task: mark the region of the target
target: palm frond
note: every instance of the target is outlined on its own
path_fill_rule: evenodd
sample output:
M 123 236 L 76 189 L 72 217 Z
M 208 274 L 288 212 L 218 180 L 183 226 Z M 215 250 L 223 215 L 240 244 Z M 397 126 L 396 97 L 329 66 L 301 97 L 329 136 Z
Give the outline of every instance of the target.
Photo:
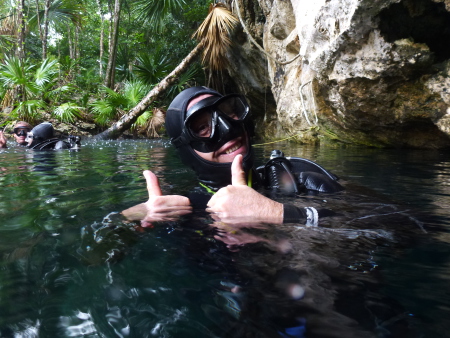
M 133 67 L 137 77 L 143 81 L 148 84 L 156 84 L 168 74 L 171 70 L 171 64 L 169 58 L 166 53 L 158 50 L 153 53 L 146 53 L 138 56 L 137 58 L 138 64 Z
M 117 111 L 114 106 L 113 106 L 106 101 L 102 100 L 97 100 L 99 101 L 92 102 L 90 105 L 91 108 L 94 116 L 94 121 L 101 126 L 105 126 L 109 124 L 115 117 L 117 113 Z
M 165 119 L 165 111 L 164 111 L 160 108 L 154 108 L 151 118 L 149 118 L 144 126 L 144 129 L 147 137 L 152 138 L 160 137 L 159 132 L 159 131 L 162 127 L 164 125 Z
M 135 7 L 134 12 L 137 16 L 137 19 L 146 22 L 152 22 L 151 29 L 156 33 L 161 33 L 164 29 L 164 19 L 171 13 L 178 12 L 182 10 L 182 6 L 186 4 L 184 0 L 137 0 L 134 5 Z
M 132 125 L 130 129 L 133 130 L 135 130 L 139 128 L 139 127 L 143 127 L 152 116 L 151 112 L 147 111 L 146 111 L 141 115 L 137 118 L 137 119 Z
M 143 82 L 138 80 L 133 80 L 135 81 L 128 81 L 124 83 L 124 87 L 123 94 L 127 101 L 127 107 L 124 108 L 130 108 L 134 106 L 140 102 L 144 96 L 148 93 L 149 89 L 149 86 L 144 84 Z
M 53 82 L 58 74 L 58 69 L 57 60 L 51 60 L 47 58 L 42 63 L 40 67 L 36 70 L 35 75 L 35 81 L 38 86 L 43 86 L 48 83 Z
M 67 24 L 72 23 L 77 26 L 81 25 L 82 15 L 83 11 L 83 7 L 82 3 L 74 1 L 60 0 L 56 0 L 52 2 L 52 3 L 48 11 L 48 19 L 51 26 L 58 30 L 66 30 Z M 37 16 L 36 14 L 32 14 L 29 19 L 28 23 L 32 29 L 36 28 L 38 23 Z M 42 23 L 44 16 L 44 11 L 43 9 L 38 12 L 40 22 Z
M 193 35 L 193 37 L 200 41 L 204 42 L 204 48 L 202 62 L 207 65 L 213 70 L 222 70 L 228 63 L 226 53 L 231 44 L 230 34 L 232 30 L 238 22 L 238 19 L 234 17 L 225 5 L 221 3 L 219 3 L 212 5 L 211 3 L 208 16 Z
M 46 105 L 44 101 L 40 100 L 29 100 L 27 101 L 19 102 L 18 106 L 11 112 L 11 117 L 16 118 L 22 120 L 29 121 L 30 123 L 34 122 L 38 119 L 40 115 L 39 111 L 45 109 Z
M 4 63 L 0 67 L 0 80 L 5 87 L 12 87 L 20 85 L 26 85 L 29 79 L 29 71 L 35 67 L 32 65 L 27 65 L 27 59 L 22 63 L 18 58 L 5 56 Z
M 1 106 L 2 110 L 6 109 L 5 108 L 13 106 L 14 102 L 14 90 L 12 89 L 6 89 L 2 97 Z
M 27 95 L 23 98 L 30 98 L 39 94 L 40 90 L 39 86 L 32 80 L 32 75 L 31 71 L 35 66 L 29 64 L 29 60 L 22 61 L 15 57 L 11 57 L 5 56 L 5 59 L 2 65 L 0 65 L 0 81 L 1 85 L 5 88 L 9 88 L 15 90 L 20 90 L 22 94 Z
M 56 108 L 53 112 L 53 116 L 54 116 L 59 120 L 62 122 L 70 123 L 74 123 L 75 119 L 81 118 L 83 108 L 75 105 L 75 104 L 69 102 L 63 104 Z

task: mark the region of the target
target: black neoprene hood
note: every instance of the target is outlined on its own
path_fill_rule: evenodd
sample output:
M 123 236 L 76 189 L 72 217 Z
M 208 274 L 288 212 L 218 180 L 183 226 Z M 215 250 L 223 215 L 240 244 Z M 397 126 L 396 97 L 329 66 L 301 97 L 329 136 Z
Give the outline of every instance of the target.
M 51 138 L 54 136 L 54 129 L 51 123 L 47 122 L 44 122 L 34 127 L 31 131 L 33 135 L 33 141 L 29 146 L 30 148 L 34 146 L 39 143 Z
M 199 181 L 213 188 L 219 188 L 231 184 L 231 163 L 219 163 L 208 161 L 197 155 L 193 149 L 189 144 L 183 144 L 176 147 L 182 161 L 185 165 L 191 167 L 195 172 Z M 172 142 L 182 134 L 186 117 L 187 106 L 191 100 L 201 95 L 207 94 L 215 96 L 218 98 L 223 97 L 223 95 L 212 89 L 203 86 L 187 88 L 176 96 L 167 110 L 165 122 L 166 130 Z M 253 167 L 253 151 L 250 142 L 250 138 L 251 134 L 246 126 L 248 151 L 244 158 L 244 169 L 247 173 Z

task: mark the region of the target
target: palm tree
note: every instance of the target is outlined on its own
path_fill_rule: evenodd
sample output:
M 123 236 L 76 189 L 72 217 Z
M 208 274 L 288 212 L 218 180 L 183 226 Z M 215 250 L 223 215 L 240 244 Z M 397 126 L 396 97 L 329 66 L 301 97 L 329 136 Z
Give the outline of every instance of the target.
M 221 69 L 226 63 L 226 58 L 225 54 L 231 43 L 229 36 L 232 29 L 236 25 L 238 21 L 230 12 L 225 5 L 219 3 L 214 5 L 210 5 L 209 13 L 194 35 L 200 41 L 197 45 L 176 68 L 157 85 L 133 108 L 126 114 L 121 117 L 119 121 L 103 132 L 95 136 L 96 139 L 116 139 L 125 131 L 130 128 L 139 116 L 143 114 L 151 103 L 168 90 L 168 89 L 188 68 L 203 49 L 203 55 L 202 62 L 208 65 L 214 70 Z
M 49 29 L 52 28 L 56 31 L 62 31 L 67 29 L 67 25 L 71 23 L 77 27 L 81 25 L 81 14 L 83 11 L 83 7 L 78 1 L 70 0 L 44 0 L 44 7 L 41 11 L 39 4 L 40 1 L 36 0 L 36 14 L 29 19 L 30 28 L 35 28 L 37 27 L 42 44 L 42 58 L 44 61 L 47 57 L 47 52 Z

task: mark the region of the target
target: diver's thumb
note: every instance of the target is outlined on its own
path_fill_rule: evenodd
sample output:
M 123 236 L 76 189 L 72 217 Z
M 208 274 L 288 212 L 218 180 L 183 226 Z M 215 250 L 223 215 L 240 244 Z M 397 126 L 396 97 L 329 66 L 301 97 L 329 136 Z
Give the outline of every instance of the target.
M 232 185 L 247 185 L 245 172 L 243 168 L 243 157 L 240 153 L 234 159 L 231 166 L 232 180 Z
M 149 197 L 154 196 L 162 196 L 162 193 L 157 176 L 152 172 L 148 170 L 144 170 L 143 174 L 146 180 Z

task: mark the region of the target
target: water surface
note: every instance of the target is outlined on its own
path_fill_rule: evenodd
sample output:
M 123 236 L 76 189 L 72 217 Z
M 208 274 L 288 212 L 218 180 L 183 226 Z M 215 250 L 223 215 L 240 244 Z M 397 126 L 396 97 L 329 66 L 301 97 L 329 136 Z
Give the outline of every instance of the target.
M 330 216 L 321 219 L 321 228 L 312 229 L 297 225 L 233 228 L 216 224 L 202 215 L 177 222 L 156 224 L 152 230 L 116 221 L 112 214 L 144 201 L 148 192 L 141 171 L 151 168 L 160 178 L 163 192 L 167 194 L 186 194 L 196 185 L 194 175 L 182 165 L 167 140 L 151 141 L 116 141 L 84 142 L 81 151 L 35 152 L 14 147 L 0 152 L 0 337 L 351 337 L 449 337 L 450 273 L 449 217 L 450 191 L 450 155 L 444 151 L 390 150 L 347 148 L 304 147 L 286 142 L 256 148 L 257 164 L 262 164 L 274 148 L 283 150 L 286 155 L 304 157 L 314 160 L 340 177 L 347 190 L 337 195 L 284 198 L 286 202 L 331 210 Z

